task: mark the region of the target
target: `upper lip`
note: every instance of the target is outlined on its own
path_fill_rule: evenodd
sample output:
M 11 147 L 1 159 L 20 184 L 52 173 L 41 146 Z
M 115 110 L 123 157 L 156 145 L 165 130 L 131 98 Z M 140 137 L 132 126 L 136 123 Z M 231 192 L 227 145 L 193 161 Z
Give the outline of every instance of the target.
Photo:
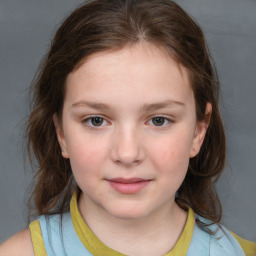
M 118 178 L 108 179 L 108 181 L 119 183 L 129 184 L 132 183 L 147 181 L 149 181 L 149 179 L 145 179 L 136 177 L 132 178 Z

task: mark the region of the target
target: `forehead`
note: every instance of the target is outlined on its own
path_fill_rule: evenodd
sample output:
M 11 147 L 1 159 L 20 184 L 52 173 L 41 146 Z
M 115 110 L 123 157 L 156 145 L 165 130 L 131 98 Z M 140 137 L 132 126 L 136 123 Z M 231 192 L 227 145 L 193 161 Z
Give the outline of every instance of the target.
M 118 65 L 123 64 L 127 64 L 133 67 L 135 63 L 135 59 L 143 58 L 150 61 L 146 65 L 152 64 L 151 61 L 157 63 L 161 62 L 167 64 L 170 68 L 174 67 L 179 69 L 181 75 L 187 75 L 187 69 L 175 59 L 175 57 L 173 53 L 161 46 L 158 46 L 152 43 L 146 42 L 140 42 L 135 44 L 126 45 L 122 47 L 98 52 L 92 54 L 86 57 L 81 61 L 69 75 L 69 76 L 73 74 L 82 66 L 89 71 L 90 68 L 94 69 L 97 68 L 97 69 L 106 64 L 116 64 L 118 61 Z
M 162 95 L 171 94 L 179 98 L 185 94 L 191 93 L 191 87 L 189 82 L 188 73 L 186 69 L 175 61 L 167 52 L 162 49 L 151 44 L 142 43 L 125 47 L 121 49 L 113 51 L 105 51 L 94 54 L 90 56 L 76 69 L 68 75 L 66 83 L 67 87 L 66 93 L 71 97 L 75 96 L 90 97 L 96 94 L 106 97 L 106 92 L 109 98 L 120 95 L 131 95 L 135 93 L 134 97 L 140 95 L 144 98 Z

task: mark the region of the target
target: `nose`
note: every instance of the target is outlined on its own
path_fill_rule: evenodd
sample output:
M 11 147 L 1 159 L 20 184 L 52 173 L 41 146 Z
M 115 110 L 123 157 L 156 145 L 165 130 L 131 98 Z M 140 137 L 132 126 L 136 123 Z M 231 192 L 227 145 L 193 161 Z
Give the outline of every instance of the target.
M 140 135 L 138 130 L 126 127 L 126 128 L 118 130 L 115 134 L 112 142 L 111 156 L 113 161 L 118 164 L 121 164 L 127 167 L 135 166 L 141 163 L 143 160 L 145 156 L 142 143 L 143 139 Z

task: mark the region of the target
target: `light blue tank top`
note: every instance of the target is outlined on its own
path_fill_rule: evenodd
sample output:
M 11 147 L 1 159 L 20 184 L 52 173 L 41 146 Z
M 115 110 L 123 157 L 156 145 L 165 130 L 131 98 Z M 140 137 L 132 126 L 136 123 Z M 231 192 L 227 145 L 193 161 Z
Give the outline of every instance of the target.
M 45 215 L 40 216 L 39 219 L 43 239 L 46 251 L 48 256 L 93 256 L 84 246 L 77 235 L 73 226 L 71 218 L 70 212 L 62 214 L 62 221 L 59 214 L 54 215 L 50 216 L 43 216 Z
M 47 217 L 45 216 L 40 216 L 39 219 L 42 234 L 46 250 L 48 256 L 81 256 L 79 255 L 90 256 L 92 255 L 85 247 L 77 235 L 73 226 L 70 213 L 64 213 L 61 221 L 60 215 L 55 215 Z M 222 230 L 216 225 L 212 225 L 208 228 L 212 230 L 217 230 L 216 235 L 211 235 L 199 228 L 197 224 L 194 227 L 192 239 L 186 256 L 245 256 L 244 252 L 235 238 L 222 226 Z M 207 223 L 207 221 L 203 218 L 197 217 L 203 222 Z M 113 255 L 105 255 L 109 256 Z
M 215 224 L 208 227 L 212 231 L 218 231 L 213 235 L 211 235 L 199 228 L 199 226 L 195 223 L 192 239 L 188 251 L 187 256 L 246 256 L 239 243 L 234 237 L 224 226 L 220 225 L 220 227 Z M 207 224 L 210 221 L 198 216 L 195 217 L 200 220 L 200 221 Z

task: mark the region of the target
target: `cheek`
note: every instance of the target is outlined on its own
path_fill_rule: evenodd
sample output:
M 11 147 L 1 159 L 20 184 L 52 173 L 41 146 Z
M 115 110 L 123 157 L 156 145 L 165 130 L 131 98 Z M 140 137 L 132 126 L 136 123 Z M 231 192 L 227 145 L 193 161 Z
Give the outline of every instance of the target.
M 98 143 L 94 139 L 93 143 L 89 138 L 82 139 L 80 138 L 76 139 L 73 139 L 71 143 L 68 146 L 69 153 L 72 170 L 75 176 L 75 173 L 81 173 L 84 175 L 90 175 L 90 173 L 95 173 L 96 170 L 100 170 L 100 167 L 106 155 L 106 148 L 102 142 L 102 141 Z
M 84 141 L 80 139 L 77 143 L 72 142 L 69 146 L 69 150 L 70 162 L 73 174 L 76 181 L 79 187 L 85 192 L 90 193 L 91 190 L 94 190 L 94 193 L 101 196 L 100 191 L 96 189 L 97 192 L 95 192 L 95 188 L 97 187 L 99 178 L 101 177 L 102 169 L 105 155 L 104 148 L 101 143 L 91 143 L 87 140 Z
M 154 150 L 151 151 L 151 155 L 153 155 L 154 159 L 160 163 L 165 164 L 171 163 L 179 165 L 180 163 L 187 162 L 186 159 L 189 159 L 190 145 L 192 144 L 188 143 L 185 143 L 181 140 L 178 138 L 173 138 L 171 139 L 164 139 L 163 141 L 159 141 L 156 143 L 154 143 Z
M 189 156 L 191 144 L 191 140 L 185 136 L 174 136 L 170 137 L 165 137 L 160 140 L 156 140 L 153 145 L 154 145 L 153 150 L 150 151 L 151 158 L 155 166 L 160 173 L 161 171 L 170 173 L 170 175 L 179 174 L 185 174 L 187 170 L 189 161 Z

